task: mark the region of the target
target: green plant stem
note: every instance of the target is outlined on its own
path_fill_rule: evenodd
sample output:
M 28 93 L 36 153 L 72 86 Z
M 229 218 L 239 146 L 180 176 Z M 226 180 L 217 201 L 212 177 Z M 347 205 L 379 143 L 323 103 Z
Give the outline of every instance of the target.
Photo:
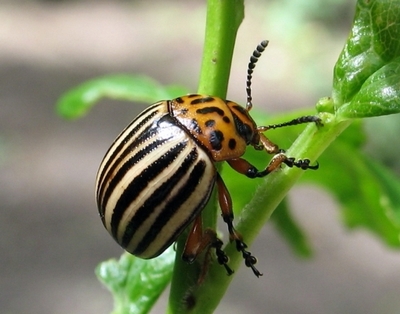
M 235 41 L 238 29 L 244 17 L 244 0 L 208 0 L 207 9 L 207 15 L 205 39 L 198 91 L 200 93 L 226 98 L 228 84 Z
M 227 90 L 234 47 L 237 31 L 244 16 L 244 4 L 243 0 L 208 0 L 207 7 L 207 14 L 205 40 L 198 93 L 217 96 L 225 99 Z M 197 292 L 198 287 L 196 282 L 198 277 L 201 266 L 189 265 L 183 262 L 181 258 L 182 251 L 183 251 L 187 233 L 185 233 L 178 239 L 177 246 L 177 257 L 175 262 L 167 313 L 179 314 L 180 313 L 200 313 L 205 314 L 213 312 L 223 295 L 215 296 L 212 290 L 214 286 L 214 282 L 208 282 L 209 290 L 203 290 L 204 295 L 201 297 Z M 203 211 L 202 215 L 204 227 L 210 227 L 215 229 L 216 223 L 216 199 L 214 194 L 210 202 Z M 196 300 L 201 298 L 210 301 L 205 304 L 201 304 Z
M 244 4 L 243 0 L 222 0 L 224 1 L 209 0 L 208 2 L 205 41 L 199 82 L 198 93 L 216 96 L 225 99 L 227 91 L 233 54 L 237 32 L 244 17 Z M 215 190 L 210 203 L 203 211 L 203 223 L 205 227 L 216 228 L 216 216 L 217 202 Z M 217 169 L 220 170 L 220 165 L 217 163 Z

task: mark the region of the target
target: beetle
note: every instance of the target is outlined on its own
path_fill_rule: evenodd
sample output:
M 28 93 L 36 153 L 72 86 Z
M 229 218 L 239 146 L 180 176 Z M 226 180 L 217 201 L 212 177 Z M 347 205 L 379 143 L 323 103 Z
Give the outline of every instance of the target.
M 226 161 L 237 172 L 251 178 L 264 177 L 284 164 L 290 167 L 316 170 L 319 164 L 311 165 L 309 159 L 299 160 L 286 156 L 285 152 L 267 138 L 263 133 L 270 129 L 312 122 L 321 125 L 320 119 L 315 116 L 301 117 L 285 123 L 266 126 L 257 126 L 249 113 L 252 107 L 251 84 L 252 76 L 256 63 L 269 42 L 263 40 L 253 52 L 248 65 L 246 86 L 247 104 L 243 107 L 234 102 L 212 96 L 192 94 L 169 100 L 160 101 L 150 106 L 138 115 L 118 136 L 107 152 L 100 165 L 96 180 L 96 199 L 100 216 L 105 227 L 118 244 L 132 254 L 141 258 L 148 259 L 158 256 L 170 246 L 187 227 L 191 226 L 182 257 L 187 262 L 192 263 L 201 252 L 214 248 L 218 263 L 224 266 L 229 276 L 233 271 L 228 265 L 228 257 L 222 249 L 223 244 L 213 229 L 202 229 L 201 212 L 209 200 L 212 191 L 216 186 L 223 219 L 228 228 L 230 241 L 236 243 L 236 248 L 243 256 L 246 266 L 251 268 L 257 278 L 263 274 L 255 267 L 257 259 L 247 250 L 247 246 L 233 225 L 232 201 L 229 192 L 215 166 L 216 162 Z M 260 170 L 241 157 L 249 146 L 274 155 L 264 170 Z

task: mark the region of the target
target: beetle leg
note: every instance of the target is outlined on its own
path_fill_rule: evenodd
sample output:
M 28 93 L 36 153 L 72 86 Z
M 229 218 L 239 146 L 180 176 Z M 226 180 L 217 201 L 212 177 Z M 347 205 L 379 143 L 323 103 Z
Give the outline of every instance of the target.
M 182 259 L 186 262 L 193 263 L 199 254 L 206 250 L 206 256 L 212 246 L 216 251 L 217 260 L 219 264 L 224 266 L 229 276 L 235 272 L 227 265 L 229 258 L 222 249 L 223 242 L 218 238 L 216 232 L 210 228 L 208 228 L 203 232 L 202 220 L 201 215 L 198 215 L 194 222 L 191 230 L 186 241 L 184 250 L 182 255 Z M 207 261 L 205 259 L 205 264 L 203 268 L 203 272 L 199 279 L 200 283 L 205 274 L 206 265 Z
M 265 149 L 268 154 L 277 154 L 283 151 L 280 149 L 279 149 L 278 145 L 275 144 L 267 138 L 264 134 L 260 133 L 259 134 L 259 138 L 260 144 L 258 145 L 256 145 L 256 149 L 260 149 L 259 150 Z
M 290 167 L 295 167 L 299 168 L 303 170 L 310 169 L 315 170 L 319 167 L 318 163 L 315 165 L 310 165 L 310 160 L 308 159 L 296 160 L 292 157 L 287 157 L 284 150 L 280 149 L 262 134 L 260 134 L 260 141 L 262 145 L 268 153 L 275 154 L 267 166 L 264 170 L 260 171 L 246 160 L 242 158 L 238 158 L 227 160 L 228 164 L 234 169 L 238 172 L 245 175 L 250 178 L 263 177 L 267 175 L 280 167 L 282 163 L 283 163 Z
M 234 217 L 232 209 L 232 202 L 231 197 L 227 188 L 219 174 L 218 173 L 216 181 L 218 189 L 219 204 L 221 208 L 223 220 L 227 224 L 229 233 L 230 241 L 236 241 L 236 249 L 241 252 L 243 257 L 245 261 L 245 265 L 251 268 L 254 274 L 258 277 L 262 275 L 254 265 L 257 263 L 257 259 L 248 251 L 246 251 L 247 245 L 243 242 L 242 237 L 239 232 L 236 231 L 233 225 L 233 221 Z

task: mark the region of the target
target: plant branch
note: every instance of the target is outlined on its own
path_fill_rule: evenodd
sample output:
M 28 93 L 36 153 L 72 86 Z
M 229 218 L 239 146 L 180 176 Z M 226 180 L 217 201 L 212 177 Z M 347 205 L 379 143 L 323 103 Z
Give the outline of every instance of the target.
M 237 31 L 244 16 L 244 5 L 243 0 L 208 0 L 205 39 L 198 93 L 217 96 L 225 99 L 228 85 L 232 58 Z M 181 257 L 187 235 L 186 231 L 178 240 L 177 245 L 177 254 L 171 286 L 168 313 L 178 314 L 181 313 L 200 313 L 204 314 L 213 312 L 223 295 L 218 295 L 213 292 L 215 286 L 213 282 L 207 283 L 208 289 L 202 290 L 203 296 L 199 295 L 198 290 L 197 279 L 202 265 L 189 265 L 183 262 Z M 202 213 L 203 223 L 205 227 L 216 228 L 216 214 L 217 202 L 214 194 Z M 207 299 L 207 302 L 197 302 L 198 299 Z

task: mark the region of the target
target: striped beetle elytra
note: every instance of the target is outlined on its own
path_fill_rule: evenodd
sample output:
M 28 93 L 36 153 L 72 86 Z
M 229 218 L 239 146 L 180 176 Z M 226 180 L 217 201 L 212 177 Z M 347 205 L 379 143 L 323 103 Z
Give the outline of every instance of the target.
M 109 149 L 100 165 L 96 180 L 96 197 L 98 208 L 103 224 L 111 235 L 125 250 L 138 257 L 148 259 L 156 257 L 169 247 L 186 228 L 191 226 L 182 257 L 185 261 L 192 263 L 201 252 L 214 247 L 218 263 L 224 266 L 229 275 L 234 272 L 228 265 L 228 257 L 222 249 L 222 242 L 217 236 L 215 231 L 210 229 L 202 230 L 201 212 L 209 200 L 212 190 L 216 185 L 223 219 L 228 228 L 230 241 L 235 242 L 237 250 L 243 255 L 246 266 L 251 268 L 257 277 L 262 275 L 255 266 L 257 259 L 247 250 L 247 246 L 233 225 L 232 201 L 229 192 L 215 166 L 215 162 L 226 161 L 234 170 L 250 178 L 264 177 L 284 164 L 302 169 L 317 169 L 319 164 L 311 165 L 308 159 L 298 160 L 286 156 L 284 151 L 266 137 L 263 132 L 275 128 L 312 122 L 321 125 L 320 118 L 313 116 L 301 117 L 285 123 L 258 127 L 249 114 L 252 107 L 251 84 L 253 70 L 261 54 L 268 45 L 268 41 L 263 41 L 257 47 L 250 59 L 247 72 L 247 103 L 245 108 L 233 102 L 216 97 L 193 94 L 155 103 L 138 115 L 120 134 Z M 252 146 L 257 150 L 264 150 L 273 156 L 267 166 L 260 171 L 242 157 L 248 146 Z

